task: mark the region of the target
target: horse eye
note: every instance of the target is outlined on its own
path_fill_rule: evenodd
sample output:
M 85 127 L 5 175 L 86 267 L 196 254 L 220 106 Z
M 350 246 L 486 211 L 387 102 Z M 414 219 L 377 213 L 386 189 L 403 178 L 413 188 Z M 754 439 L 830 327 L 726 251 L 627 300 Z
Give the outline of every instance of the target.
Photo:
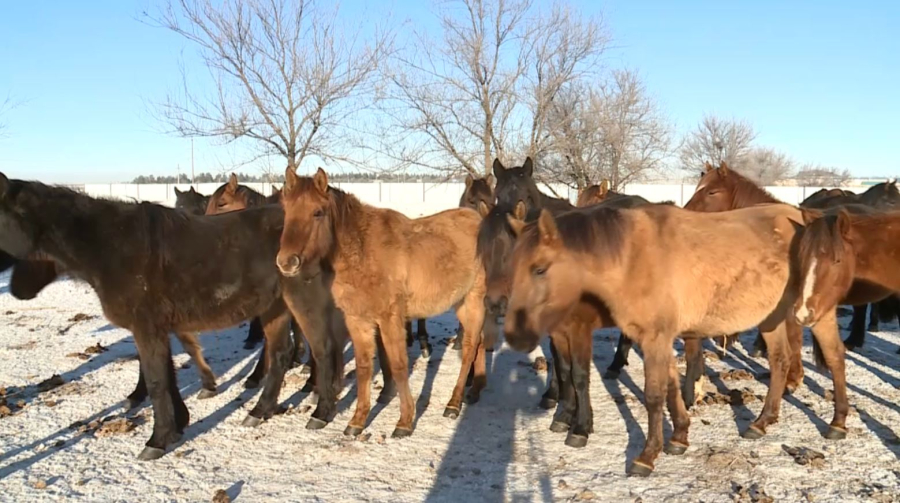
M 546 267 L 535 266 L 532 270 L 532 274 L 539 277 L 545 275 L 546 271 Z
M 710 196 L 718 194 L 720 192 L 717 190 L 710 190 L 712 191 L 708 191 L 708 195 Z
M 324 215 L 324 211 L 321 209 L 316 209 L 313 214 L 314 217 L 319 218 L 323 217 Z

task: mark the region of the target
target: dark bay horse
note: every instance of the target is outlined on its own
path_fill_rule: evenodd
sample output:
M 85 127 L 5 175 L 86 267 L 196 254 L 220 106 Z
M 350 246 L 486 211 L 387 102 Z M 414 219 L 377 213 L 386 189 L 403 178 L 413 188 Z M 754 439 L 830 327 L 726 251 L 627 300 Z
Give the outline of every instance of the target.
M 516 350 L 528 352 L 536 347 L 542 334 L 559 324 L 585 299 L 604 304 L 612 316 L 643 349 L 645 377 L 644 397 L 649 419 L 645 449 L 629 469 L 630 474 L 649 476 L 663 444 L 663 403 L 668 404 L 674 431 L 665 451 L 681 455 L 688 446 L 689 417 L 679 391 L 679 378 L 672 352 L 674 337 L 699 338 L 739 332 L 758 325 L 768 344 L 772 379 L 762 412 L 742 435 L 750 439 L 764 436 L 767 427 L 777 421 L 791 357 L 788 331 L 800 332 L 792 309 L 797 296 L 797 267 L 792 257 L 801 220 L 800 210 L 786 205 L 768 205 L 721 213 L 700 213 L 665 205 L 650 205 L 631 209 L 592 207 L 555 216 L 544 210 L 536 222 L 523 227 L 513 253 L 513 283 L 504 330 L 507 343 Z M 812 329 L 834 380 L 835 413 L 826 437 L 837 440 L 846 436 L 845 420 L 848 412 L 843 352 L 834 309 L 823 312 L 821 321 Z
M 773 196 L 750 180 L 729 168 L 723 163 L 720 167 L 715 168 L 707 164 L 707 171 L 702 175 L 697 189 L 685 208 L 696 211 L 717 212 L 749 207 L 756 204 L 781 203 Z M 900 194 L 894 182 L 884 182 L 871 187 L 861 195 L 848 194 L 832 197 L 829 208 L 836 208 L 841 206 L 854 205 L 851 211 L 864 211 L 860 207 L 865 206 L 882 211 L 889 210 L 900 201 Z M 854 306 L 854 313 L 851 325 L 851 332 L 844 344 L 851 349 L 862 345 L 865 337 L 868 301 Z M 794 364 L 793 377 L 802 378 L 802 363 L 798 360 Z M 755 344 L 754 354 L 760 354 L 764 349 L 764 341 L 758 337 Z M 849 297 L 848 301 L 856 302 L 859 298 L 872 297 L 863 285 L 863 294 Z M 889 301 L 884 303 L 885 314 L 894 314 L 894 302 Z M 873 308 L 873 318 L 877 318 L 877 308 Z M 792 378 L 791 382 L 799 382 Z
M 17 259 L 26 259 L 35 252 L 48 256 L 70 275 L 82 279 L 95 289 L 107 320 L 132 332 L 154 411 L 153 433 L 138 459 L 149 460 L 164 456 L 167 447 L 178 441 L 190 418 L 178 388 L 169 345 L 169 332 L 188 333 L 229 327 L 259 314 L 266 334 L 269 365 L 266 386 L 254 411 L 258 415 L 274 412 L 283 377 L 291 356 L 291 344 L 287 334 L 290 314 L 282 299 L 282 281 L 274 262 L 284 219 L 282 208 L 271 206 L 214 217 L 196 217 L 177 210 L 150 203 L 127 203 L 93 198 L 67 189 L 7 178 L 0 173 L 0 248 Z
M 900 213 L 894 212 L 871 214 L 852 214 L 842 208 L 837 214 L 820 215 L 810 211 L 803 212 L 807 225 L 800 242 L 799 258 L 802 281 L 800 290 L 803 294 L 797 299 L 795 310 L 797 321 L 808 326 L 815 325 L 823 315 L 859 290 L 859 283 L 867 285 L 870 290 L 900 292 L 900 264 L 896 252 L 896 245 L 900 240 Z
M 188 191 L 180 191 L 176 186 L 174 190 L 176 198 L 175 208 L 196 215 L 201 215 L 205 214 L 210 198 L 211 197 L 198 193 L 192 185 Z
M 240 184 L 235 174 L 232 173 L 227 183 L 221 186 L 209 197 L 205 211 L 205 215 L 214 215 L 237 211 L 268 204 L 280 204 L 281 191 L 272 186 L 272 194 L 267 197 L 247 186 Z M 291 326 L 295 348 L 294 352 L 293 365 L 301 365 L 305 351 L 305 345 L 301 331 L 296 321 L 292 319 Z M 244 345 L 244 349 L 252 349 L 264 339 L 260 318 L 253 318 L 250 323 L 247 337 Z M 256 387 L 264 372 L 264 360 L 260 360 L 260 364 L 248 380 L 247 387 Z M 311 378 L 315 376 L 314 369 L 311 373 Z
M 412 434 L 415 406 L 408 384 L 408 357 L 405 345 L 404 323 L 407 319 L 434 316 L 454 307 L 468 334 L 464 342 L 459 378 L 444 414 L 449 417 L 458 417 L 469 368 L 475 363 L 474 380 L 468 395 L 469 404 L 477 401 L 486 383 L 484 342 L 481 336 L 484 319 L 484 272 L 475 254 L 477 229 L 482 217 L 475 211 L 466 208 L 449 210 L 428 217 L 411 219 L 398 212 L 364 205 L 355 197 L 328 185 L 327 174 L 320 168 L 313 178 L 299 177 L 290 167 L 287 171 L 282 201 L 285 211 L 284 231 L 277 263 L 283 275 L 290 277 L 302 274 L 306 267 L 327 261 L 333 271 L 331 290 L 337 308 L 343 312 L 353 345 L 357 367 L 357 408 L 344 434 L 357 435 L 365 428 L 370 409 L 371 382 L 377 329 L 384 347 L 390 374 L 399 391 L 401 415 L 392 436 L 403 437 Z

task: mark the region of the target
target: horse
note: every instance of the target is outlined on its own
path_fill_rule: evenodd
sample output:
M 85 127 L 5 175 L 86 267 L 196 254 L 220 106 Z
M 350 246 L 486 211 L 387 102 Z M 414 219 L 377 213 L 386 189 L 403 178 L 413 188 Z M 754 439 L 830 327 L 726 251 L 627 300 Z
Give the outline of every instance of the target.
M 499 159 L 495 159 L 492 168 L 493 174 L 497 181 L 495 192 L 498 204 L 508 208 L 514 208 L 518 201 L 523 201 L 530 212 L 534 208 L 544 208 L 556 212 L 568 211 L 576 208 L 567 200 L 548 196 L 539 190 L 533 177 L 534 165 L 531 157 L 527 157 L 521 166 L 506 168 Z
M 282 274 L 291 277 L 299 275 L 308 265 L 328 261 L 334 277 L 330 287 L 336 306 L 344 315 L 356 357 L 358 393 L 356 410 L 344 433 L 355 437 L 365 428 L 370 406 L 373 349 L 377 327 L 384 345 L 390 373 L 399 391 L 401 414 L 392 437 L 405 437 L 412 434 L 415 406 L 408 384 L 408 361 L 403 330 L 406 319 L 434 316 L 452 307 L 469 333 L 464 342 L 459 379 L 444 412 L 445 417 L 458 418 L 467 375 L 474 360 L 475 376 L 467 398 L 469 403 L 476 403 L 486 383 L 484 341 L 481 336 L 484 319 L 484 272 L 475 254 L 477 229 L 482 217 L 475 211 L 467 208 L 449 210 L 427 217 L 411 219 L 398 212 L 365 205 L 352 195 L 328 185 L 328 175 L 320 168 L 313 177 L 300 177 L 288 167 L 283 194 L 285 221 L 277 263 Z
M 281 192 L 273 186 L 271 195 L 267 197 L 247 186 L 239 184 L 236 174 L 232 173 L 227 183 L 221 186 L 209 197 L 205 212 L 206 215 L 213 215 L 242 210 L 247 208 L 270 204 L 280 204 Z M 305 352 L 305 345 L 302 334 L 296 321 L 292 319 L 291 328 L 294 338 L 294 350 L 293 365 L 301 365 Z M 250 323 L 247 337 L 244 343 L 244 349 L 252 349 L 264 339 L 261 322 L 258 318 L 253 318 Z M 260 364 L 248 380 L 248 387 L 251 387 L 261 379 L 264 371 L 264 361 L 260 359 Z M 311 373 L 311 385 L 314 380 L 315 372 L 314 369 Z
M 822 209 L 834 206 L 853 203 L 857 202 L 858 195 L 851 191 L 838 188 L 827 189 L 823 188 L 812 194 L 801 202 L 799 206 L 806 208 L 815 208 Z
M 175 208 L 197 215 L 204 215 L 211 197 L 198 193 L 192 185 L 188 191 L 180 191 L 176 186 L 174 190 L 176 197 Z
M 702 174 L 695 193 L 685 206 L 686 209 L 709 212 L 722 211 L 748 207 L 756 204 L 781 203 L 773 196 L 750 180 L 727 167 L 724 162 L 717 169 L 707 163 L 706 172 Z M 860 206 L 866 206 L 879 210 L 888 210 L 900 201 L 900 194 L 894 182 L 889 181 L 871 187 L 865 192 L 857 196 L 848 194 L 842 197 L 845 204 L 855 204 L 855 211 L 861 211 Z M 844 344 L 849 348 L 860 347 L 864 341 L 868 303 L 854 305 L 854 314 L 851 323 L 851 332 Z M 795 363 L 792 373 L 797 379 L 791 381 L 799 383 L 802 376 L 802 366 L 799 358 Z M 757 337 L 753 353 L 757 355 L 764 351 L 763 340 Z M 893 303 L 889 302 L 885 304 L 886 313 L 893 313 Z
M 613 317 L 643 349 L 645 376 L 644 396 L 649 418 L 646 445 L 627 472 L 634 475 L 649 476 L 663 444 L 663 402 L 667 403 L 674 431 L 665 452 L 682 455 L 688 447 L 689 418 L 679 391 L 678 375 L 671 349 L 674 337 L 700 338 L 739 332 L 758 325 L 769 346 L 769 362 L 773 376 L 761 415 L 741 435 L 754 440 L 764 435 L 767 427 L 777 421 L 792 349 L 788 341 L 790 332 L 801 332 L 792 311 L 797 294 L 797 267 L 792 258 L 801 219 L 800 210 L 786 205 L 769 205 L 707 215 L 666 205 L 649 205 L 631 209 L 592 207 L 555 216 L 542 210 L 538 220 L 523 227 L 513 251 L 513 279 L 504 331 L 507 342 L 515 351 L 533 351 L 545 331 L 553 328 L 583 301 L 605 305 Z M 846 436 L 845 418 L 848 412 L 843 352 L 834 311 L 823 311 L 821 321 L 812 328 L 834 380 L 835 414 L 825 438 L 840 439 Z
M 40 254 L 34 254 L 26 259 L 3 263 L 13 267 L 9 286 L 10 292 L 17 300 L 33 300 L 48 285 L 53 282 L 60 276 L 62 271 L 56 262 Z M 214 397 L 217 393 L 215 376 L 204 357 L 196 333 L 188 332 L 177 332 L 176 335 L 185 350 L 198 367 L 198 372 L 201 378 L 201 389 L 198 395 L 198 399 L 205 399 Z M 127 396 L 130 410 L 136 407 L 147 398 L 148 392 L 143 372 L 139 371 L 138 383 L 134 391 Z M 6 269 L 0 266 L 0 273 Z
M 900 276 L 897 272 L 898 261 L 895 256 L 895 245 L 899 236 L 900 212 L 891 212 L 868 214 L 853 214 L 842 207 L 836 214 L 824 214 L 811 210 L 803 211 L 806 228 L 800 240 L 799 259 L 802 274 L 801 297 L 797 299 L 795 311 L 798 323 L 808 326 L 816 325 L 822 315 L 839 304 L 846 303 L 848 298 L 854 298 L 860 301 L 874 301 L 884 296 L 886 292 L 900 291 Z
M 291 344 L 287 334 L 290 314 L 282 298 L 282 280 L 274 263 L 284 220 L 282 208 L 269 206 L 213 217 L 199 217 L 151 203 L 135 203 L 96 199 L 65 188 L 48 186 L 37 182 L 11 180 L 0 173 L 0 249 L 20 260 L 36 252 L 48 256 L 68 273 L 89 283 L 97 294 L 107 320 L 132 332 L 153 406 L 154 418 L 153 433 L 137 459 L 152 460 L 163 456 L 169 446 L 179 440 L 190 416 L 178 389 L 169 344 L 169 332 L 188 333 L 230 327 L 247 318 L 260 315 L 267 340 L 268 377 L 263 393 L 251 414 L 262 415 L 274 412 L 286 367 L 290 360 Z M 308 288 L 305 284 L 293 281 L 290 288 Z
M 584 207 L 600 203 L 611 197 L 619 196 L 620 194 L 614 191 L 610 190 L 610 184 L 609 180 L 604 180 L 599 184 L 592 185 L 579 192 L 576 202 L 576 206 L 580 207 Z

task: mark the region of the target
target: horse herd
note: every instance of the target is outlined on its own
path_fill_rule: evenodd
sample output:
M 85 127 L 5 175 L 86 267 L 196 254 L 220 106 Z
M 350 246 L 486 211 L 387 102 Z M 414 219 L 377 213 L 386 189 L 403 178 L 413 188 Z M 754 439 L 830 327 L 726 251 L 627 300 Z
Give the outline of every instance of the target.
M 453 308 L 461 324 L 456 340 L 463 362 L 443 416 L 457 418 L 464 400 L 474 404 L 487 384 L 486 353 L 493 350 L 501 333 L 511 348 L 530 353 L 548 333 L 552 357 L 549 382 L 539 406 L 557 409 L 549 429 L 567 433 L 566 445 L 583 448 L 593 430 L 589 385 L 593 330 L 619 326 L 621 335 L 614 359 L 603 378 L 617 378 L 634 341 L 643 351 L 648 429 L 644 450 L 628 469 L 629 474 L 649 476 L 660 451 L 679 456 L 689 447 L 687 406 L 693 402 L 695 381 L 703 374 L 702 337 L 726 337 L 758 326 L 758 351 L 767 353 L 772 377 L 762 412 L 741 436 L 759 439 L 777 419 L 782 395 L 803 384 L 802 326 L 811 327 L 816 362 L 830 370 L 834 383 L 834 416 L 825 437 L 844 439 L 848 407 L 843 347 L 863 344 L 868 303 L 873 305 L 872 324 L 897 312 L 900 271 L 893 244 L 900 240 L 900 213 L 891 212 L 900 195 L 894 181 L 875 185 L 862 194 L 822 189 L 797 207 L 784 204 L 724 164 L 706 169 L 685 209 L 611 191 L 606 183 L 581 192 L 576 206 L 538 191 L 531 158 L 510 169 L 495 160 L 492 177 L 468 178 L 459 208 L 416 219 L 370 206 L 330 185 L 324 170 L 305 178 L 288 168 L 283 188 L 266 197 L 232 179 L 210 196 L 176 190 L 177 207 L 96 199 L 65 188 L 0 177 L 0 270 L 13 268 L 9 289 L 15 297 L 28 300 L 63 273 L 91 284 L 109 321 L 132 332 L 141 359 L 138 386 L 128 398 L 133 407 L 150 395 L 154 413 L 153 432 L 138 459 L 155 460 L 180 439 L 190 417 L 177 385 L 168 334 L 175 333 L 198 366 L 202 382 L 201 399 L 216 395 L 215 377 L 203 358 L 197 332 L 226 328 L 251 318 L 247 348 L 264 341 L 260 360 L 244 385 L 264 389 L 243 424 L 254 427 L 275 414 L 285 372 L 309 350 L 310 377 L 305 389 L 317 392 L 318 400 L 306 428 L 323 429 L 336 415 L 337 396 L 342 387 L 343 350 L 349 338 L 353 345 L 358 393 L 356 409 L 344 433 L 358 436 L 368 424 L 375 356 L 379 360 L 385 384 L 376 401 L 386 404 L 399 395 L 400 414 L 393 437 L 412 435 L 416 408 L 408 383 L 408 346 L 413 343 L 412 319 L 416 321 L 423 356 L 431 352 L 424 320 Z M 835 310 L 839 304 L 855 306 L 851 335 L 845 343 L 840 340 Z M 674 338 L 682 338 L 687 364 L 683 390 L 672 352 Z M 663 404 L 672 416 L 673 432 L 667 444 L 663 438 Z

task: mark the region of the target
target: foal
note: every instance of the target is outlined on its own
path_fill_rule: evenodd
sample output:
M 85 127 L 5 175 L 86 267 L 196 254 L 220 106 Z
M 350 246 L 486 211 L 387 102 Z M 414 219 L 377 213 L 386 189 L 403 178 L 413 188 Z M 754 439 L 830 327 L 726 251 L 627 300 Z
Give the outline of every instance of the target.
M 358 395 L 356 411 L 344 433 L 357 436 L 365 428 L 370 408 L 370 393 L 376 328 L 380 331 L 392 377 L 398 387 L 402 413 L 392 436 L 403 437 L 412 434 L 415 406 L 408 384 L 408 361 L 403 330 L 406 319 L 434 316 L 453 306 L 470 335 L 465 338 L 460 374 L 444 416 L 458 417 L 469 368 L 475 362 L 475 378 L 468 397 L 470 403 L 476 402 L 486 382 L 484 343 L 481 336 L 484 317 L 484 272 L 475 254 L 476 236 L 481 217 L 470 209 L 449 210 L 424 218 L 410 219 L 397 212 L 364 205 L 356 197 L 329 186 L 326 173 L 320 168 L 313 178 L 299 177 L 290 167 L 286 173 L 283 199 L 285 221 L 277 263 L 283 275 L 291 277 L 324 260 L 330 264 L 334 277 L 331 287 L 336 307 L 343 311 L 354 349 L 357 368 Z
M 594 207 L 557 216 L 543 210 L 537 222 L 526 225 L 517 241 L 513 258 L 513 284 L 504 331 L 509 346 L 521 351 L 531 351 L 539 343 L 540 335 L 558 324 L 583 301 L 603 303 L 613 317 L 644 350 L 645 400 L 650 420 L 645 448 L 628 471 L 632 474 L 648 476 L 663 445 L 662 407 L 665 400 L 675 428 L 666 452 L 679 455 L 687 449 L 690 420 L 679 392 L 678 374 L 672 352 L 674 337 L 698 338 L 742 331 L 758 325 L 767 341 L 772 377 L 762 414 L 742 435 L 758 439 L 777 418 L 792 350 L 787 342 L 788 326 L 796 324 L 793 314 L 797 280 L 791 252 L 800 215 L 797 209 L 782 204 L 705 215 L 659 204 L 624 210 Z M 835 381 L 835 413 L 827 438 L 844 438 L 848 408 L 844 371 L 843 348 L 838 337 L 835 310 L 822 312 L 823 319 L 813 329 Z
M 153 433 L 138 459 L 149 460 L 161 457 L 172 443 L 177 442 L 189 421 L 189 414 L 178 389 L 169 346 L 169 332 L 193 333 L 203 330 L 226 328 L 260 313 L 266 334 L 269 365 L 266 386 L 254 411 L 260 416 L 274 412 L 283 377 L 291 356 L 287 331 L 290 315 L 281 297 L 281 280 L 274 263 L 283 224 L 283 211 L 277 207 L 266 207 L 212 218 L 198 217 L 150 203 L 126 203 L 92 198 L 64 188 L 51 187 L 35 182 L 9 180 L 0 173 L 0 249 L 21 260 L 36 252 L 45 254 L 70 274 L 84 280 L 95 289 L 106 317 L 113 324 L 132 331 L 154 410 Z

